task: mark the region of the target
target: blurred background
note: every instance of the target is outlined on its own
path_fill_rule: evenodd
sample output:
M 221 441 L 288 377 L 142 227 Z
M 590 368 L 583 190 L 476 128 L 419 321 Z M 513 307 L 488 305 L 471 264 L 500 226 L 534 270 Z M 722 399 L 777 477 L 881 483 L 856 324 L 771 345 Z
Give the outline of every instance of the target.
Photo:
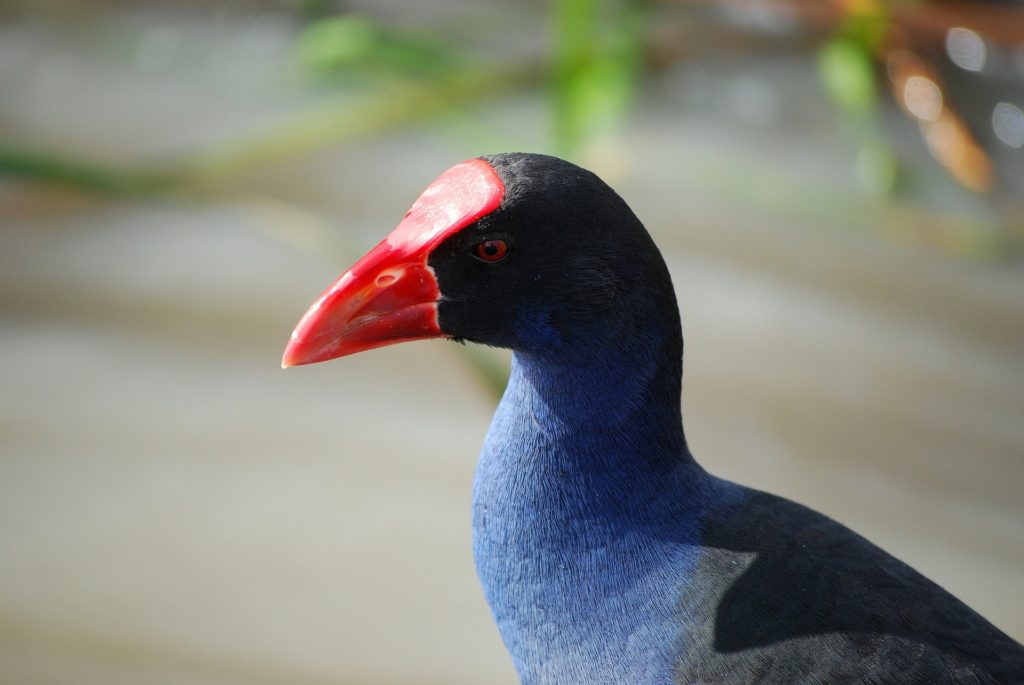
M 295 321 L 328 283 L 394 226 L 427 182 L 460 159 L 503 150 L 548 151 L 592 168 L 622 193 L 659 242 L 674 274 L 687 340 L 684 410 L 694 454 L 713 472 L 808 503 L 849 525 L 932 577 L 1019 640 L 1024 637 L 1024 11 L 1020 2 L 832 0 L 583 0 L 143 1 L 7 0 L 0 5 L 0 680 L 7 683 L 506 684 L 517 682 L 478 588 L 470 553 L 469 494 L 475 459 L 506 371 L 507 356 L 439 341 L 386 348 L 324 365 L 280 371 L 279 356 Z

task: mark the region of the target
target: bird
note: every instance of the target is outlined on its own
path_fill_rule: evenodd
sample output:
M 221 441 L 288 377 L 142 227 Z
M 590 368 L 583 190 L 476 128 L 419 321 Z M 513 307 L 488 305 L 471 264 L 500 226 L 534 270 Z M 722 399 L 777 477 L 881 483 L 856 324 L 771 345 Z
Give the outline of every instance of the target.
M 697 463 L 685 438 L 681 408 L 683 336 L 670 271 L 648 231 L 622 198 L 595 174 L 560 158 L 532 153 L 501 153 L 460 162 L 429 184 L 394 230 L 327 288 L 301 318 L 285 348 L 282 367 L 311 364 L 407 340 L 446 338 L 512 350 L 510 376 L 480 452 L 472 494 L 473 553 L 483 591 L 521 681 L 526 685 L 662 685 L 688 683 L 1024 683 L 1024 647 L 925 576 L 846 527 L 804 505 L 713 476 Z

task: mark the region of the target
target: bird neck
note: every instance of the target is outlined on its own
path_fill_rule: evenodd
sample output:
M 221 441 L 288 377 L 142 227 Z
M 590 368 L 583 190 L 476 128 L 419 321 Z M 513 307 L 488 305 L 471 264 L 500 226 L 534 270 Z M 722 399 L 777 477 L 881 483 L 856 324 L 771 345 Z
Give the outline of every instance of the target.
M 670 655 L 678 638 L 678 620 L 671 603 L 661 602 L 666 580 L 682 583 L 696 562 L 700 519 L 711 498 L 712 481 L 691 458 L 683 432 L 679 405 L 681 342 L 670 330 L 667 336 L 632 337 L 643 342 L 641 348 L 589 349 L 576 363 L 551 355 L 515 352 L 508 387 L 495 415 L 482 452 L 474 487 L 474 553 L 486 596 L 524 682 L 583 682 L 580 671 L 586 661 L 605 663 L 608 669 L 628 669 L 631 656 L 618 649 L 639 639 Z M 663 673 L 644 682 L 669 682 L 671 665 L 666 660 Z
M 610 308 L 606 317 L 585 321 L 537 309 L 545 323 L 531 327 L 533 331 L 548 329 L 548 333 L 540 336 L 542 344 L 534 342 L 514 351 L 509 384 L 495 417 L 530 419 L 521 431 L 546 443 L 547 459 L 568 459 L 561 468 L 593 475 L 603 469 L 614 470 L 615 481 L 643 469 L 659 475 L 691 460 L 684 436 L 680 405 L 683 343 L 676 303 L 669 283 L 659 298 L 639 291 L 619 306 L 619 316 Z M 562 319 L 572 322 L 552 327 L 545 322 Z
M 585 361 L 567 361 L 558 357 L 519 352 L 513 354 L 510 380 L 495 417 L 530 420 L 519 435 L 528 434 L 544 445 L 543 457 L 558 461 L 562 469 L 582 475 L 616 468 L 615 478 L 620 479 L 624 473 L 651 471 L 652 475 L 664 473 L 691 459 L 684 435 L 679 400 L 680 383 L 678 367 L 665 369 L 650 349 L 624 351 L 619 355 L 583 356 Z

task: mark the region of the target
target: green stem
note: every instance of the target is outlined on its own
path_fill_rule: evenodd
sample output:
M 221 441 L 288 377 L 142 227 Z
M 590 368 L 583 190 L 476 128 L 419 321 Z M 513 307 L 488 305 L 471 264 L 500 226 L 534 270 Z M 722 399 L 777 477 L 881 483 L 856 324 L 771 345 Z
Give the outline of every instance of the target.
M 448 78 L 425 85 L 400 87 L 358 103 L 334 102 L 297 115 L 281 124 L 251 137 L 212 146 L 185 157 L 149 166 L 124 169 L 105 167 L 89 162 L 21 148 L 0 142 L 0 174 L 67 185 L 94 192 L 114 194 L 148 194 L 197 188 L 246 170 L 324 147 L 359 140 L 444 114 L 455 108 L 480 101 L 495 94 L 511 92 L 540 81 L 542 71 L 535 65 L 518 65 L 510 68 L 463 71 Z
M 178 177 L 170 170 L 123 170 L 100 166 L 91 162 L 67 158 L 49 153 L 19 148 L 0 142 L 0 176 L 7 175 L 33 180 L 43 181 L 76 187 L 91 192 L 128 195 L 159 192 L 180 183 L 182 179 Z

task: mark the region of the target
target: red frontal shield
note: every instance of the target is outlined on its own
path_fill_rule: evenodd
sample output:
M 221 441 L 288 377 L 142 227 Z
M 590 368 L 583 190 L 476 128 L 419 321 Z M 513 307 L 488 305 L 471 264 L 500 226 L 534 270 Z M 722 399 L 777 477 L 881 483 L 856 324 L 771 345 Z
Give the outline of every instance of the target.
M 433 249 L 447 238 L 498 207 L 504 195 L 504 185 L 491 165 L 481 159 L 472 159 L 451 167 L 426 188 L 400 223 L 386 238 L 337 279 L 312 305 L 297 324 L 284 351 L 282 367 L 314 363 L 398 342 L 444 336 L 439 326 L 437 302 L 441 296 L 437 281 L 427 261 Z

